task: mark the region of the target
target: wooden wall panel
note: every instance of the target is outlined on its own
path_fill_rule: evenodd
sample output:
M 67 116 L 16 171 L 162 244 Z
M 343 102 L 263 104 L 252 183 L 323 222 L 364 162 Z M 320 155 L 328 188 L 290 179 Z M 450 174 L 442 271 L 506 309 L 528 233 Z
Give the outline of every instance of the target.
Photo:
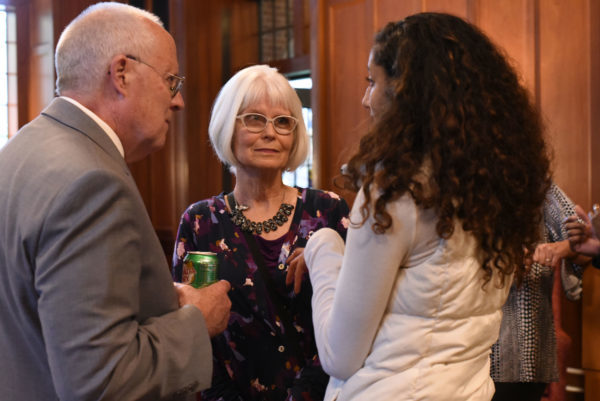
M 17 66 L 30 66 L 30 60 L 32 55 L 30 51 L 30 31 L 31 27 L 30 16 L 30 7 L 28 3 L 20 3 L 15 6 L 17 23 Z M 29 99 L 30 95 L 31 75 L 32 71 L 31 68 L 26 69 L 17 67 L 18 69 L 17 81 L 18 123 L 18 128 L 20 128 L 30 121 L 30 108 Z
M 589 72 L 590 82 L 590 102 L 589 109 L 591 113 L 589 129 L 590 135 L 584 142 L 580 143 L 579 157 L 588 158 L 590 175 L 589 180 L 584 182 L 576 176 L 571 179 L 590 186 L 590 195 L 585 201 L 585 205 L 588 209 L 592 202 L 600 202 L 600 164 L 599 160 L 600 150 L 600 114 L 597 110 L 600 110 L 600 26 L 598 22 L 600 17 L 600 2 L 590 0 L 588 7 L 589 11 L 587 27 L 589 28 L 588 36 L 590 40 L 589 46 L 590 60 Z M 582 346 L 583 350 L 582 365 L 585 370 L 585 387 L 586 401 L 596 400 L 600 399 L 600 348 L 597 341 L 600 336 L 600 321 L 599 317 L 600 305 L 600 271 L 593 269 L 588 269 L 584 276 L 584 293 L 582 311 Z
M 180 143 L 177 149 L 176 163 L 180 164 L 178 172 L 183 175 L 180 183 L 183 197 L 178 204 L 180 214 L 192 200 L 200 200 L 220 190 L 221 177 L 219 165 L 208 144 L 208 128 L 209 114 L 212 102 L 221 85 L 221 27 L 222 7 L 216 2 L 201 2 L 181 0 L 175 2 L 177 13 L 173 26 L 181 61 L 180 68 L 186 77 L 183 94 L 186 105 L 177 122 L 179 130 L 175 135 Z
M 539 9 L 540 39 L 540 103 L 542 112 L 546 120 L 548 136 L 555 152 L 555 180 L 574 201 L 589 207 L 590 189 L 588 184 L 590 159 L 585 153 L 590 134 L 590 40 L 588 36 L 590 19 L 587 7 L 582 7 L 586 2 L 567 3 L 550 0 L 541 0 Z
M 185 101 L 185 108 L 178 116 L 173 127 L 173 135 L 169 138 L 170 146 L 170 157 L 166 157 L 157 165 L 172 169 L 170 177 L 173 207 L 162 207 L 164 226 L 174 239 L 181 214 L 189 204 L 219 193 L 223 190 L 223 170 L 220 162 L 211 148 L 208 133 L 208 127 L 212 105 L 222 85 L 239 69 L 258 62 L 258 42 L 257 7 L 256 3 L 243 0 L 233 0 L 217 2 L 200 2 L 192 0 L 172 0 L 170 5 L 171 15 L 171 31 L 176 41 L 180 63 L 180 69 L 186 78 L 182 93 Z M 156 206 L 152 222 L 161 221 L 158 215 L 161 200 L 159 195 L 156 199 Z
M 539 39 L 539 104 L 546 122 L 548 139 L 554 151 L 554 177 L 557 184 L 577 203 L 589 208 L 590 191 L 589 178 L 590 155 L 587 150 L 590 137 L 590 105 L 591 98 L 590 87 L 590 18 L 587 2 L 567 3 L 550 0 L 540 0 L 538 9 Z M 567 366 L 580 367 L 582 350 L 590 349 L 582 343 L 582 314 L 581 303 L 568 302 L 563 296 L 560 300 L 561 314 L 562 318 L 560 324 L 572 342 L 565 357 Z M 584 301 L 589 297 L 584 291 Z M 570 398 L 575 395 L 567 394 Z M 590 394 L 585 395 L 589 400 Z
M 600 335 L 600 270 L 589 268 L 584 275 L 584 295 L 582 305 L 582 344 L 583 348 L 582 359 L 582 366 L 584 370 L 585 378 L 585 401 L 595 401 L 600 400 L 600 348 L 598 345 L 598 339 Z
M 230 11 L 231 29 L 230 42 L 231 66 L 230 64 L 231 75 L 241 69 L 247 66 L 258 63 L 259 46 L 258 27 L 257 21 L 258 9 L 257 2 L 234 2 Z
M 422 7 L 422 0 L 408 0 L 400 2 L 396 0 L 374 0 L 374 22 L 373 24 L 374 30 L 373 34 L 381 29 L 389 22 L 393 22 L 398 21 L 409 15 L 420 12 Z
M 600 371 L 590 371 L 586 373 L 585 380 L 585 401 L 596 401 L 600 399 Z
M 483 1 L 478 2 L 474 9 L 474 15 L 472 21 L 488 35 L 494 43 L 504 50 L 517 72 L 521 77 L 524 84 L 530 91 L 535 102 L 537 94 L 536 71 L 536 23 L 534 2 L 526 0 L 515 0 L 504 3 L 502 7 L 497 7 L 494 3 Z
M 582 356 L 582 367 L 585 369 L 596 370 L 600 375 L 600 348 L 598 341 L 600 330 L 600 310 L 598 306 L 600 303 L 600 270 L 589 268 L 584 275 L 584 295 L 582 303 L 582 313 L 586 318 L 583 325 L 583 344 L 589 345 L 588 346 Z M 597 392 L 598 398 L 600 400 L 600 392 Z
M 589 108 L 591 112 L 589 132 L 593 135 L 584 142 L 580 143 L 581 150 L 579 154 L 586 153 L 590 163 L 590 180 L 583 182 L 591 187 L 590 197 L 584 200 L 587 207 L 596 202 L 600 202 L 600 162 L 594 160 L 594 156 L 597 159 L 600 152 L 600 113 L 597 111 L 600 110 L 600 23 L 598 23 L 600 16 L 600 1 L 589 1 L 589 13 L 587 25 L 589 29 L 588 36 L 590 39 L 589 45 L 590 61 L 589 71 L 590 77 L 590 104 Z M 581 182 L 584 177 L 576 177 Z
M 209 145 L 208 134 L 209 115 L 212 103 L 220 87 L 221 79 L 221 25 L 223 6 L 218 2 L 198 2 L 190 0 L 171 1 L 171 31 L 176 41 L 181 72 L 186 78 L 182 92 L 186 107 L 177 115 L 170 140 L 171 160 L 164 160 L 164 167 L 172 167 L 171 184 L 173 195 L 173 207 L 164 209 L 165 228 L 164 237 L 174 241 L 180 217 L 187 206 L 194 202 L 220 192 L 221 188 L 221 171 L 220 164 Z
M 54 53 L 52 4 L 51 0 L 32 0 L 29 5 L 29 21 L 31 24 L 29 32 L 29 38 L 30 42 L 27 50 L 29 54 L 29 67 L 28 71 L 29 79 L 29 83 L 28 92 L 26 97 L 28 104 L 28 121 L 36 117 L 48 104 L 54 96 Z
M 372 2 L 359 0 L 355 1 L 336 2 L 328 9 L 328 36 L 327 41 L 333 45 L 329 47 L 328 59 L 331 64 L 328 72 L 328 100 L 330 117 L 327 129 L 316 134 L 321 147 L 321 158 L 329 161 L 324 167 L 322 176 L 329 178 L 319 183 L 322 188 L 332 188 L 332 177 L 336 176 L 344 158 L 351 149 L 344 146 L 336 152 L 333 148 L 338 144 L 356 144 L 364 132 L 369 115 L 360 103 L 366 86 L 365 78 L 367 74 L 367 62 L 373 30 L 372 21 Z
M 451 14 L 459 16 L 463 18 L 469 18 L 469 14 L 473 2 L 470 0 L 422 0 L 422 7 L 421 11 L 426 12 L 442 12 Z
M 312 180 L 315 187 L 322 187 L 322 183 L 330 177 L 324 177 L 322 172 L 325 167 L 325 161 L 323 160 L 323 151 L 325 147 L 321 145 L 320 141 L 325 135 L 328 118 L 325 114 L 327 110 L 327 90 L 323 89 L 329 85 L 327 67 L 329 61 L 327 55 L 327 47 L 323 45 L 327 37 L 327 18 L 325 14 L 327 9 L 327 4 L 322 0 L 310 0 L 310 18 L 311 22 L 310 39 L 310 65 L 313 84 L 311 103 L 313 110 L 313 175 Z

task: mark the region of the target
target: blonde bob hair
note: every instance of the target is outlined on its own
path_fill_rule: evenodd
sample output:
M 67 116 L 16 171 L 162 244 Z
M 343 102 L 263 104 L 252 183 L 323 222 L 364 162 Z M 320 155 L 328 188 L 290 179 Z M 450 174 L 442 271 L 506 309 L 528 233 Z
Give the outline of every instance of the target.
M 294 132 L 294 141 L 285 170 L 294 171 L 307 158 L 309 146 L 309 140 L 302 114 L 302 107 L 299 97 L 286 78 L 274 68 L 266 65 L 255 65 L 243 69 L 236 73 L 223 87 L 219 93 L 213 105 L 209 127 L 209 135 L 212 146 L 217 155 L 222 162 L 230 167 L 230 171 L 235 173 L 239 163 L 233 152 L 232 145 L 233 136 L 235 131 L 236 118 L 240 111 L 256 103 L 266 100 L 271 104 L 289 109 L 292 116 L 298 119 L 298 124 Z

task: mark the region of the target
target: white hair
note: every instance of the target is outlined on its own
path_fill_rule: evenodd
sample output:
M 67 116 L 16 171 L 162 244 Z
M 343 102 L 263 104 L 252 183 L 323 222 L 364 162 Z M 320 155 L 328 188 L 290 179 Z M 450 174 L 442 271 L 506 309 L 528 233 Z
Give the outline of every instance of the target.
M 221 161 L 230 166 L 230 170 L 234 173 L 236 168 L 239 164 L 232 150 L 232 142 L 235 129 L 236 118 L 239 112 L 250 105 L 265 100 L 275 106 L 279 106 L 289 109 L 292 116 L 298 119 L 298 124 L 294 132 L 294 141 L 285 170 L 292 171 L 302 164 L 308 155 L 309 139 L 302 114 L 302 107 L 301 102 L 296 92 L 291 86 L 288 80 L 274 68 L 266 65 L 255 65 L 243 69 L 236 73 L 223 87 L 219 93 L 213 105 L 209 127 L 209 134 L 212 146 Z
M 111 2 L 102 2 L 89 7 L 73 20 L 63 31 L 58 42 L 55 55 L 55 64 L 57 76 L 56 87 L 56 92 L 59 96 L 63 90 L 73 90 L 79 92 L 92 92 L 98 89 L 103 78 L 107 73 L 111 59 L 118 54 L 132 55 L 138 57 L 142 54 L 146 54 L 151 50 L 155 34 L 151 31 L 149 22 L 155 23 L 162 28 L 164 26 L 157 16 L 147 11 L 121 3 Z

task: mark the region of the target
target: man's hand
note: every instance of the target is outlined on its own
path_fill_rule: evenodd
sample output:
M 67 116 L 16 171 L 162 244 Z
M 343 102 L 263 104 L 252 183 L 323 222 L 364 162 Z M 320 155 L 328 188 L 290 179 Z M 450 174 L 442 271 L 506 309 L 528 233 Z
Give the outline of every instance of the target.
M 231 306 L 231 302 L 227 294 L 231 287 L 228 281 L 223 280 L 206 287 L 198 289 L 191 286 L 178 283 L 174 283 L 178 295 L 180 307 L 184 305 L 189 304 L 196 306 L 203 314 L 210 337 L 212 337 L 224 331 L 227 326 L 229 318 Z
M 600 255 L 600 241 L 597 237 L 597 233 L 595 233 L 590 219 L 583 209 L 578 205 L 576 204 L 575 211 L 577 215 L 570 216 L 565 220 L 565 224 L 571 249 L 575 252 L 592 257 Z

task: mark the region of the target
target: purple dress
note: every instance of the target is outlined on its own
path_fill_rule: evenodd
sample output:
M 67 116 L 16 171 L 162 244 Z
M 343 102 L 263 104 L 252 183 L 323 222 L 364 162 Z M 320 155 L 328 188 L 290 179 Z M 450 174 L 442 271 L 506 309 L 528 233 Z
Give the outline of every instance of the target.
M 219 258 L 219 278 L 228 280 L 232 286 L 230 297 L 232 304 L 231 315 L 226 331 L 212 339 L 214 364 L 212 387 L 202 393 L 202 400 L 322 400 L 328 380 L 320 365 L 313 333 L 311 302 L 312 290 L 307 273 L 303 279 L 301 293 L 294 295 L 293 286 L 285 286 L 287 267 L 285 260 L 296 247 L 304 247 L 311 234 L 322 227 L 334 228 L 344 239 L 348 223 L 348 205 L 334 193 L 311 189 L 298 189 L 299 193 L 289 231 L 274 241 L 254 235 L 277 293 L 273 300 L 266 290 L 242 231 L 232 223 L 226 208 L 223 194 L 192 204 L 183 214 L 179 228 L 174 252 L 172 273 L 175 281 L 181 281 L 183 259 L 187 251 L 215 251 Z M 289 312 L 296 332 L 285 335 L 273 302 L 277 302 Z

